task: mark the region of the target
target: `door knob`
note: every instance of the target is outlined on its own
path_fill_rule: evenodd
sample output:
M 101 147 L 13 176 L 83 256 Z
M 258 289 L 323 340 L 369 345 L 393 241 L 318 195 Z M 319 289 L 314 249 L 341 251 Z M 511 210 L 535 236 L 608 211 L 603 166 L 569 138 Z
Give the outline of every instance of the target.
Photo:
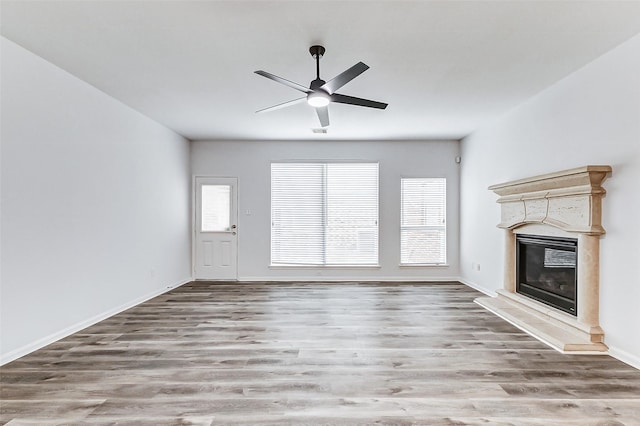
M 235 224 L 231 226 L 231 229 L 236 229 L 237 227 Z

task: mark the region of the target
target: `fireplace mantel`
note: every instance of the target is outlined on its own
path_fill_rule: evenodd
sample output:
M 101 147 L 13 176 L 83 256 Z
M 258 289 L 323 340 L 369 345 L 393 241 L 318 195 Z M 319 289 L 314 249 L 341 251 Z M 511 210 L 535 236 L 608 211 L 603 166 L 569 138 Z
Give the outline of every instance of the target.
M 513 229 L 527 223 L 544 223 L 569 232 L 580 233 L 591 235 L 600 235 L 605 233 L 601 223 L 601 200 L 606 191 L 600 185 L 606 177 L 612 170 L 610 166 L 586 166 L 578 168 L 490 186 L 489 189 L 501 197 L 496 201 L 501 204 L 501 221 L 497 227 L 505 229 Z
M 599 239 L 605 232 L 602 223 L 601 203 L 606 191 L 600 186 L 612 170 L 610 166 L 591 165 L 489 186 L 499 197 L 498 202 L 501 207 L 501 221 L 497 226 L 505 230 L 505 256 L 503 289 L 497 291 L 497 297 L 483 297 L 476 299 L 477 303 L 561 352 L 572 353 L 606 353 L 607 348 L 604 342 L 604 333 L 599 324 Z M 516 292 L 516 233 L 527 233 L 539 235 L 572 237 L 578 239 L 577 258 L 578 265 L 577 316 L 572 316 L 531 299 Z

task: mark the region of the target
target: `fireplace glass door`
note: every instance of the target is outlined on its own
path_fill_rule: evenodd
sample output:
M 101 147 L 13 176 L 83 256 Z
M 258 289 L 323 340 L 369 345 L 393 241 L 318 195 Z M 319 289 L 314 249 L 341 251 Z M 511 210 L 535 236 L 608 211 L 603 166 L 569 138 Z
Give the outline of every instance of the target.
M 576 316 L 576 304 L 577 264 L 576 260 L 577 240 L 561 238 L 526 235 L 517 235 L 517 263 L 516 267 L 517 279 L 516 291 L 524 295 Z

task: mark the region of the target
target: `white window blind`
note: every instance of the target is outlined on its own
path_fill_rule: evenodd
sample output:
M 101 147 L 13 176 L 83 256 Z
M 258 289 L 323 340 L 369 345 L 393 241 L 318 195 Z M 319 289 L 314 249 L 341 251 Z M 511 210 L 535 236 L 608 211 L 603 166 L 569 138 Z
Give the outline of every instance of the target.
M 378 265 L 378 163 L 271 163 L 271 217 L 272 221 L 271 244 L 271 263 L 275 265 Z
M 401 183 L 401 264 L 446 264 L 446 178 L 402 178 Z

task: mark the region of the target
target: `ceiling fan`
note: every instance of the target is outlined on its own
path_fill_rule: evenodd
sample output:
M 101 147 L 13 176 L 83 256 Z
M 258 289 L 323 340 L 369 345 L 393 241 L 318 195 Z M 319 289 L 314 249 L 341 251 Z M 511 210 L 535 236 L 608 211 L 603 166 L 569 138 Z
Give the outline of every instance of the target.
M 380 102 L 344 95 L 334 92 L 370 68 L 361 61 L 327 82 L 320 78 L 320 67 L 319 63 L 320 59 L 325 53 L 325 47 L 318 45 L 310 46 L 309 52 L 316 61 L 316 78 L 310 84 L 309 88 L 304 86 L 261 70 L 255 71 L 255 73 L 272 80 L 297 90 L 306 94 L 306 96 L 256 111 L 256 113 L 262 113 L 286 107 L 306 101 L 310 105 L 315 108 L 322 128 L 329 126 L 328 104 L 332 102 L 379 109 L 385 109 L 388 104 Z

